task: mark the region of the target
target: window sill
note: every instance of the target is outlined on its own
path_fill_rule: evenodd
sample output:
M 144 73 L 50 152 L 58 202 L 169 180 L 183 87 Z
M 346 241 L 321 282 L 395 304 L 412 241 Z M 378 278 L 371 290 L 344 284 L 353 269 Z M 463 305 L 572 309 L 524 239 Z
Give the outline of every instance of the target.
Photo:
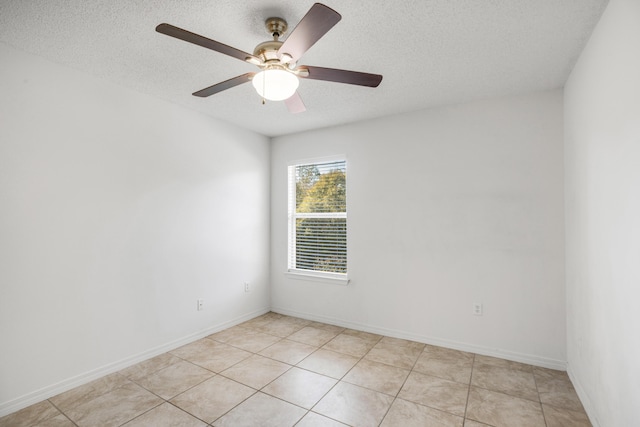
M 345 286 L 349 284 L 350 280 L 346 276 L 342 275 L 333 275 L 329 273 L 325 274 L 296 270 L 288 270 L 284 275 L 292 279 L 301 280 L 320 282 L 341 285 Z

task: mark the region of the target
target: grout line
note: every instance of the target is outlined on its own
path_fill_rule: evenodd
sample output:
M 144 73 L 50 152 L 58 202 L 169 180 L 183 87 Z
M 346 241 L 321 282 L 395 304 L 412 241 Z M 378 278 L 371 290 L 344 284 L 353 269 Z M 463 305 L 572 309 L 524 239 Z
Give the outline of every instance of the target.
M 534 380 L 534 384 L 536 388 L 536 392 L 538 397 L 538 401 L 540 405 L 540 409 L 543 416 L 543 419 L 545 423 L 545 426 L 548 426 L 547 419 L 540 397 L 540 393 L 538 387 L 536 376 L 533 367 L 532 370 L 532 375 Z
M 52 402 L 50 401 L 52 400 L 48 399 L 46 400 L 54 407 L 66 418 L 75 426 L 77 427 L 79 425 L 73 421 L 68 415 Z M 49 420 L 44 420 L 47 421 Z
M 167 402 L 166 400 L 162 399 L 162 402 L 152 407 L 140 414 L 128 420 L 127 420 L 120 424 L 118 425 L 122 426 L 140 417 L 157 408 Z M 190 415 L 194 416 L 191 414 L 190 414 Z
M 251 386 L 250 388 L 254 390 L 254 393 L 253 393 L 246 398 L 239 402 L 227 411 L 216 418 L 210 423 L 207 425 L 212 425 L 226 415 L 245 402 L 252 397 L 256 395 L 259 391 L 254 389 Z
M 465 404 L 465 409 L 463 417 L 463 425 L 466 423 L 468 406 L 472 381 L 474 368 L 475 368 L 475 360 L 476 354 L 472 353 L 473 357 L 471 372 L 469 378 L 467 397 Z
M 171 405 L 177 409 L 203 422 L 208 425 L 207 421 L 200 418 L 194 414 L 193 414 L 178 406 L 170 401 L 166 401 L 164 402 L 170 405 Z

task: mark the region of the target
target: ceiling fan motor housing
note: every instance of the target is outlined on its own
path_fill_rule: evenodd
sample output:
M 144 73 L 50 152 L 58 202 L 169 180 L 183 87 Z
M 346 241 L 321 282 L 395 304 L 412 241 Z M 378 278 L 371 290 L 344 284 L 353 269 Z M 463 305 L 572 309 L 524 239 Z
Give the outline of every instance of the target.
M 276 40 L 283 35 L 286 31 L 288 27 L 287 23 L 284 19 L 277 17 L 272 17 L 265 20 L 265 25 L 268 31 Z
M 277 61 L 279 62 L 279 58 L 277 54 L 278 51 L 283 42 L 276 40 L 271 40 L 258 44 L 254 50 L 253 55 L 259 57 L 266 63 Z
M 278 40 L 286 31 L 288 27 L 287 23 L 284 19 L 276 17 L 270 17 L 265 22 L 265 26 L 268 32 L 273 36 L 273 40 L 266 41 L 257 45 L 254 50 L 253 55 L 261 58 L 266 64 L 280 62 L 280 58 L 278 55 L 278 51 L 284 42 Z

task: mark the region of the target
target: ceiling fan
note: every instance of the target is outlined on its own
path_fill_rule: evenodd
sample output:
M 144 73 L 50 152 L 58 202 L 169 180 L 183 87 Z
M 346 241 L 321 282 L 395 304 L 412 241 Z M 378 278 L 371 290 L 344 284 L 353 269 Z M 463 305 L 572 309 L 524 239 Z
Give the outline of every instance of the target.
M 194 96 L 207 97 L 247 82 L 252 81 L 254 87 L 263 100 L 284 101 L 290 112 L 297 113 L 307 110 L 297 90 L 300 78 L 320 80 L 372 87 L 377 87 L 383 79 L 381 75 L 337 69 L 296 64 L 302 55 L 341 20 L 341 15 L 332 9 L 316 2 L 289 35 L 284 42 L 278 39 L 287 31 L 287 23 L 284 19 L 276 17 L 268 18 L 265 23 L 266 27 L 273 39 L 257 45 L 252 54 L 166 23 L 159 24 L 156 28 L 157 32 L 210 49 L 258 66 L 262 70 L 258 72 L 249 72 L 213 85 L 193 93 Z

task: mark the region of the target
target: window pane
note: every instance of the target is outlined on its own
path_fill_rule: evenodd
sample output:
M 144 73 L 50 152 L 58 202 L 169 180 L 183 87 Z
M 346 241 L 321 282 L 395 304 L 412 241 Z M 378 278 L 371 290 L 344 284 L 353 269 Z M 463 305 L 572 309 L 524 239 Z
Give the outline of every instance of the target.
M 301 213 L 324 212 L 346 212 L 346 161 L 328 163 L 296 166 L 296 212 Z

